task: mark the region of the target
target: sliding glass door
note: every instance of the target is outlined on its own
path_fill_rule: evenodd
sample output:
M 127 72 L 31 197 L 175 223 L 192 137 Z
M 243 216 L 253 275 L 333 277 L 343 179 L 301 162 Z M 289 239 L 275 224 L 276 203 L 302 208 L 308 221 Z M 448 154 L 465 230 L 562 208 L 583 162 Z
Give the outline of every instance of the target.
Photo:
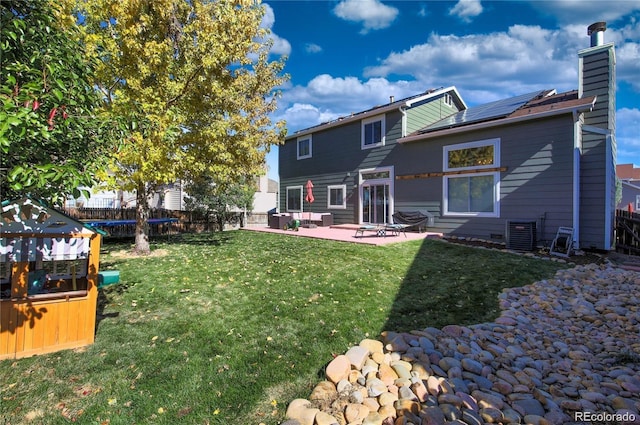
M 394 167 L 380 167 L 378 168 L 363 169 L 359 171 L 359 193 L 360 197 L 359 222 L 362 224 L 384 224 L 392 222 L 391 218 L 394 206 L 393 193 Z
M 390 189 L 388 184 L 379 184 L 375 185 L 363 185 L 362 190 L 363 197 L 362 220 L 363 223 L 387 223 L 389 214 Z

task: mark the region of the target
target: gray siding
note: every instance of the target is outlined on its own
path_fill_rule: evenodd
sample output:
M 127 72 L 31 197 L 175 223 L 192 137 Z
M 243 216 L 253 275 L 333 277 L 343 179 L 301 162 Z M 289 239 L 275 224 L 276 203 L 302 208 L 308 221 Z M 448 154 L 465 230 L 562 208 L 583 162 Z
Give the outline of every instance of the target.
M 369 149 L 361 149 L 361 122 L 357 121 L 312 134 L 312 158 L 297 160 L 297 138 L 292 138 L 286 141 L 284 145 L 279 148 L 279 167 L 281 180 L 295 177 L 343 172 L 354 172 L 359 169 L 379 166 L 384 163 L 390 151 L 396 147 L 396 139 L 401 136 L 402 127 L 400 111 L 385 114 L 386 136 L 385 146 Z
M 402 113 L 398 110 L 386 113 L 385 118 L 386 137 L 384 146 L 370 149 L 361 149 L 361 120 L 312 134 L 312 157 L 300 160 L 296 159 L 297 151 L 297 137 L 291 136 L 279 150 L 280 190 L 280 199 L 281 211 L 286 211 L 286 186 L 304 185 L 309 178 L 314 183 L 314 196 L 317 200 L 311 205 L 305 205 L 305 210 L 309 209 L 314 212 L 327 212 L 327 187 L 331 185 L 347 184 L 347 210 L 332 209 L 335 223 L 349 223 L 358 222 L 358 170 L 395 165 L 393 153 L 398 149 L 397 139 L 402 137 Z M 407 112 L 407 127 L 419 129 L 440 119 L 444 113 L 448 115 L 456 111 L 456 107 L 441 106 L 442 98 L 414 105 Z
M 603 135 L 583 130 L 581 163 L 580 246 L 586 248 L 609 250 L 613 239 L 613 216 L 615 212 L 615 160 L 616 150 L 615 137 L 608 138 Z M 583 74 L 582 79 L 583 96 L 598 96 L 593 111 L 584 114 L 584 125 L 615 131 L 615 79 L 613 46 L 607 45 L 602 47 L 584 50 L 581 57 Z
M 358 173 L 360 169 L 372 168 L 390 165 L 389 155 L 397 147 L 397 140 L 402 134 L 402 116 L 399 110 L 385 114 L 385 126 L 386 134 L 384 146 L 368 149 L 361 149 L 361 122 L 357 121 L 312 134 L 312 158 L 297 160 L 297 138 L 291 138 L 279 149 L 280 191 L 280 203 L 282 212 L 286 210 L 286 186 L 305 185 L 308 179 L 312 180 L 314 187 L 314 196 L 316 200 L 311 206 L 305 204 L 305 211 L 322 212 L 332 211 L 335 223 L 350 223 L 357 222 L 358 182 Z M 328 185 L 347 184 L 347 210 L 327 209 L 327 198 Z
M 442 216 L 443 178 L 437 177 L 409 180 L 395 180 L 396 211 L 426 209 L 436 216 L 435 229 L 449 234 L 498 240 L 505 235 L 506 220 L 518 220 L 537 221 L 538 241 L 549 244 L 559 226 L 572 226 L 572 173 L 573 127 L 571 116 L 567 115 L 525 124 L 483 130 L 468 134 L 450 136 L 405 144 L 394 155 L 396 163 L 396 175 L 443 171 L 443 146 L 499 137 L 501 154 L 500 165 L 508 169 L 500 175 L 500 218 L 474 218 Z
M 622 209 L 627 210 L 629 204 L 632 204 L 633 211 L 639 212 L 640 209 L 636 209 L 636 200 L 639 195 L 640 197 L 640 181 L 633 181 L 629 184 L 623 183 L 622 186 L 622 194 L 620 203 L 617 206 L 618 209 Z M 637 189 L 634 187 L 638 187 Z
M 321 174 L 280 180 L 282 189 L 280 199 L 281 211 L 286 213 L 286 188 L 289 186 L 303 186 L 303 199 L 306 194 L 305 184 L 307 180 L 311 180 L 314 186 L 313 188 L 314 202 L 310 204 L 303 200 L 303 211 L 322 212 L 331 212 L 335 223 L 350 223 L 354 222 L 354 206 L 356 206 L 358 194 L 357 187 L 357 175 L 346 176 L 346 173 L 336 173 L 332 174 Z M 346 199 L 347 209 L 328 209 L 328 186 L 332 185 L 346 185 Z

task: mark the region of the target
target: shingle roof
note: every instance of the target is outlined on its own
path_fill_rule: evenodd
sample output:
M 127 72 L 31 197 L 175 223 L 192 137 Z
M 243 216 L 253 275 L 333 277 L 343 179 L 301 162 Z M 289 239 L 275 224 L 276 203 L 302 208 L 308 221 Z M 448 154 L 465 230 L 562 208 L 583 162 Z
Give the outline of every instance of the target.
M 416 101 L 442 95 L 445 93 L 452 93 L 455 100 L 461 108 L 466 109 L 467 106 L 455 87 L 451 86 L 446 88 L 430 89 L 424 92 L 382 105 L 378 105 L 363 111 L 340 117 L 330 121 L 319 124 L 314 126 L 299 130 L 286 137 L 287 140 L 327 128 L 353 121 L 361 119 L 366 116 L 371 116 L 402 107 L 404 105 L 409 106 Z
M 464 127 L 470 126 L 499 124 L 513 120 L 522 120 L 542 115 L 552 115 L 558 113 L 570 113 L 575 110 L 583 110 L 592 106 L 595 101 L 595 96 L 578 98 L 578 92 L 575 90 L 558 94 L 553 90 L 542 90 L 470 108 L 443 119 L 409 135 L 405 141 L 418 140 L 422 134 L 431 136 L 443 131 L 457 130 L 464 131 Z

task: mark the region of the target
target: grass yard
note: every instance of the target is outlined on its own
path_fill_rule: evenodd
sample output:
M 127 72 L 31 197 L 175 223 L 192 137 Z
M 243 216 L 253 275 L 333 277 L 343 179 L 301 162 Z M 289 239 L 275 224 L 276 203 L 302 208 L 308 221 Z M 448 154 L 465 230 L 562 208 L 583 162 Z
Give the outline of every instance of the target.
M 498 315 L 497 296 L 503 288 L 523 285 L 551 276 L 563 265 L 517 255 L 453 245 L 433 240 L 407 242 L 380 247 L 245 231 L 232 231 L 219 234 L 188 235 L 172 243 L 153 243 L 154 256 L 133 259 L 122 254 L 130 245 L 104 243 L 101 269 L 120 269 L 121 283 L 102 289 L 95 343 L 83 350 L 69 351 L 0 363 L 0 416 L 5 424 L 65 424 L 73 421 L 84 424 L 277 424 L 283 421 L 287 403 L 296 397 L 306 398 L 323 376 L 323 369 L 335 354 L 341 354 L 365 337 L 376 338 L 382 330 L 405 331 L 453 324 L 470 324 L 493 320 Z

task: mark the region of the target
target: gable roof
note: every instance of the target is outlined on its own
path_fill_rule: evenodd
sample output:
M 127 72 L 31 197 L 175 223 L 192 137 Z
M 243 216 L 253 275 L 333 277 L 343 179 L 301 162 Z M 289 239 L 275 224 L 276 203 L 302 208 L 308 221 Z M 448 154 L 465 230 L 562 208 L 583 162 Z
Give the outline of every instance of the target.
M 286 137 L 285 141 L 309 134 L 363 119 L 371 116 L 375 116 L 390 111 L 397 110 L 400 108 L 409 108 L 418 103 L 441 96 L 448 92 L 452 97 L 452 101 L 457 105 L 459 109 L 467 109 L 467 106 L 454 85 L 446 88 L 434 89 L 396 101 L 393 101 L 385 105 L 379 105 L 363 111 L 346 116 L 340 117 L 328 122 L 297 131 L 291 135 Z
M 588 111 L 592 109 L 596 99 L 595 95 L 579 99 L 577 90 L 557 94 L 555 90 L 542 90 L 473 107 L 441 120 L 400 139 L 401 143 L 421 140 L 443 135 L 458 133 L 534 119 L 563 114 Z

